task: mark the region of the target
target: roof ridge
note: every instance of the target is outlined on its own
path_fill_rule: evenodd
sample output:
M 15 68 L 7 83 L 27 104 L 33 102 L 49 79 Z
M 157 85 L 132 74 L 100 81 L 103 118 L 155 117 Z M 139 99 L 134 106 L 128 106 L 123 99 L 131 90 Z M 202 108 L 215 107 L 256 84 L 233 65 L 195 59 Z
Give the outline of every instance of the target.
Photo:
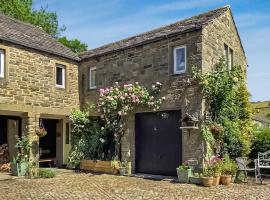
M 156 31 L 164 29 L 164 28 L 172 26 L 177 24 L 178 23 L 188 21 L 195 18 L 200 18 L 198 17 L 208 14 L 206 13 L 216 12 L 224 9 L 224 12 L 229 9 L 230 9 L 230 5 L 225 5 L 225 6 L 214 9 L 209 10 L 205 12 L 185 18 L 181 20 L 168 24 L 163 25 L 157 28 L 152 29 L 148 31 L 143 32 L 129 37 L 114 41 L 110 43 L 106 44 L 100 46 L 89 50 L 80 54 L 79 53 L 79 57 L 82 57 L 95 50 L 103 48 L 110 45 L 115 45 L 115 44 L 130 40 L 140 36 L 155 32 Z M 203 23 L 203 24 L 207 23 L 210 19 Z M 219 16 L 218 14 L 215 18 Z

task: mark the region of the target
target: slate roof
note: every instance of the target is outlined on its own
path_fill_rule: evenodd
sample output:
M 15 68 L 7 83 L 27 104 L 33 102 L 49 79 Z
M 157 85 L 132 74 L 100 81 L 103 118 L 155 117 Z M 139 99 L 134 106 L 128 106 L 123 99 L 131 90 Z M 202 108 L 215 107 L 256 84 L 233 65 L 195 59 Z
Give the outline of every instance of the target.
M 102 55 L 107 53 L 116 51 L 137 46 L 154 41 L 162 39 L 175 34 L 179 34 L 196 30 L 201 29 L 203 25 L 214 19 L 222 14 L 230 8 L 228 5 L 223 7 L 200 14 L 169 25 L 165 26 L 134 36 L 112 43 L 93 49 L 83 53 L 79 55 L 82 60 L 88 58 Z
M 40 28 L 30 24 L 12 18 L 0 13 L 0 40 L 9 42 L 30 48 L 59 56 L 73 60 L 78 61 L 79 57 L 68 48 L 60 43 L 54 38 L 48 34 Z

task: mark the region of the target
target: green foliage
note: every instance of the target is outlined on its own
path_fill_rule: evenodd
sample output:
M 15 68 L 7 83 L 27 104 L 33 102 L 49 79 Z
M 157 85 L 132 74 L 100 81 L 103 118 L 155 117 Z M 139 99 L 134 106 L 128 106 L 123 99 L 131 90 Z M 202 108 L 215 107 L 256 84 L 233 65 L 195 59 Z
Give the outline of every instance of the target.
M 103 123 L 101 119 L 96 117 L 89 117 L 89 110 L 82 111 L 78 109 L 74 109 L 70 117 L 71 121 L 71 140 L 72 148 L 70 152 L 69 158 L 69 162 L 68 166 L 73 168 L 79 166 L 81 160 L 85 159 L 98 160 L 111 160 L 114 155 L 114 147 L 112 135 L 109 129 L 104 129 Z
M 83 43 L 77 39 L 69 40 L 65 37 L 62 37 L 58 38 L 58 41 L 64 45 L 68 47 L 75 53 L 81 53 L 85 51 L 87 51 L 87 46 L 88 48 L 87 44 Z
M 202 176 L 205 177 L 213 177 L 214 175 L 214 170 L 210 168 L 206 168 L 203 172 Z
M 33 0 L 0 0 L 0 11 L 9 16 L 22 21 L 27 22 L 34 25 L 42 28 L 46 32 L 55 38 L 57 38 L 66 30 L 66 26 L 60 26 L 58 21 L 58 17 L 56 12 L 49 12 L 46 8 L 42 7 L 37 10 L 33 8 Z M 79 53 L 87 50 L 87 45 L 81 42 L 77 39 L 69 40 L 65 37 L 59 38 L 59 42 L 71 49 L 74 53 Z
M 221 163 L 221 167 L 220 165 L 221 170 L 221 174 L 224 175 L 235 175 L 237 171 L 238 168 L 236 163 L 234 162 L 236 161 L 231 160 L 228 154 L 226 154 L 223 159 Z
M 261 128 L 255 131 L 255 135 L 254 139 L 252 143 L 251 149 L 250 158 L 254 159 L 258 158 L 258 152 L 263 153 L 270 150 L 270 128 Z
M 18 147 L 18 151 L 14 161 L 18 163 L 27 162 L 27 163 L 29 162 L 30 150 L 31 147 L 29 139 L 27 136 L 22 136 L 21 138 L 17 138 L 17 142 L 15 146 L 17 149 Z
M 55 171 L 53 169 L 45 168 L 39 168 L 39 173 L 38 171 L 39 175 L 39 178 L 54 178 L 56 175 Z
M 49 34 L 53 36 L 53 37 L 57 37 L 61 32 L 65 30 L 65 27 L 59 27 L 57 14 L 54 12 L 49 12 L 44 8 L 41 7 L 39 10 L 34 10 L 33 7 L 33 1 L 31 0 L 0 0 L 0 11 L 7 15 L 22 21 L 30 23 L 40 27 Z
M 212 133 L 210 132 L 209 127 L 204 125 L 202 128 L 202 133 L 203 139 L 213 147 L 215 145 L 215 141 L 216 142 L 214 137 Z
M 207 128 L 203 128 L 202 133 L 205 140 L 211 145 L 212 149 L 221 149 L 221 154 L 223 155 L 227 153 L 233 158 L 244 155 L 248 155 L 250 148 L 250 142 L 252 138 L 252 122 L 251 118 L 252 112 L 252 108 L 249 102 L 249 94 L 246 85 L 246 75 L 244 70 L 239 66 L 235 66 L 229 71 L 223 59 L 221 59 L 213 72 L 203 73 L 193 69 L 193 76 L 202 88 L 204 97 L 206 104 L 206 116 L 210 117 L 204 121 L 204 126 L 217 128 L 216 123 L 219 127 L 220 134 L 211 136 L 215 131 L 215 129 L 210 133 Z M 216 148 L 217 144 L 221 148 Z

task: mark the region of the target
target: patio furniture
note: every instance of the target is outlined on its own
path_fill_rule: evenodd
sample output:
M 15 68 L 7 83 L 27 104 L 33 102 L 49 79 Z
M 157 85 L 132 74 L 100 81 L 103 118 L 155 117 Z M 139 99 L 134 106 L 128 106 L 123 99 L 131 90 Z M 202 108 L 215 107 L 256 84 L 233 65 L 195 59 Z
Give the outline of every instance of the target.
M 270 170 L 270 150 L 264 153 L 258 153 L 258 159 L 255 160 L 255 166 L 257 173 L 255 177 L 256 179 L 256 183 L 257 181 L 258 176 L 260 179 L 261 185 L 262 183 L 262 176 L 270 176 L 270 174 L 261 173 L 261 169 L 266 169 Z
M 254 171 L 255 175 L 256 178 L 256 169 L 254 168 L 250 168 L 247 166 L 250 162 L 250 160 L 246 157 L 239 157 L 237 159 L 236 157 L 237 166 L 238 164 L 238 169 L 235 179 L 237 182 L 238 178 L 239 174 L 240 176 L 240 172 L 244 172 L 245 173 L 245 177 L 244 181 L 248 180 L 247 179 L 247 173 L 250 172 Z
M 39 163 L 48 163 L 50 168 L 55 165 L 55 158 L 49 158 L 45 159 L 41 159 L 40 158 Z

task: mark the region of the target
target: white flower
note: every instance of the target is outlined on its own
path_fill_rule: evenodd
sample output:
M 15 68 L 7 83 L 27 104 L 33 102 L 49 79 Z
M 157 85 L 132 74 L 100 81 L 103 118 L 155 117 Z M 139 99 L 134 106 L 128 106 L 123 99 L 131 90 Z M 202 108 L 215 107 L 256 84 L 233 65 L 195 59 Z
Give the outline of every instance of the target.
M 152 85 L 152 89 L 155 89 L 157 87 L 154 85 Z
M 165 100 L 167 98 L 164 96 L 163 95 L 162 100 Z
M 233 80 L 234 82 L 238 82 L 238 78 L 236 77 L 234 77 Z
M 100 142 L 103 143 L 106 141 L 102 138 L 100 138 Z
M 104 130 L 104 127 L 101 127 L 101 130 Z
M 140 83 L 136 82 L 134 83 L 137 85 Z

